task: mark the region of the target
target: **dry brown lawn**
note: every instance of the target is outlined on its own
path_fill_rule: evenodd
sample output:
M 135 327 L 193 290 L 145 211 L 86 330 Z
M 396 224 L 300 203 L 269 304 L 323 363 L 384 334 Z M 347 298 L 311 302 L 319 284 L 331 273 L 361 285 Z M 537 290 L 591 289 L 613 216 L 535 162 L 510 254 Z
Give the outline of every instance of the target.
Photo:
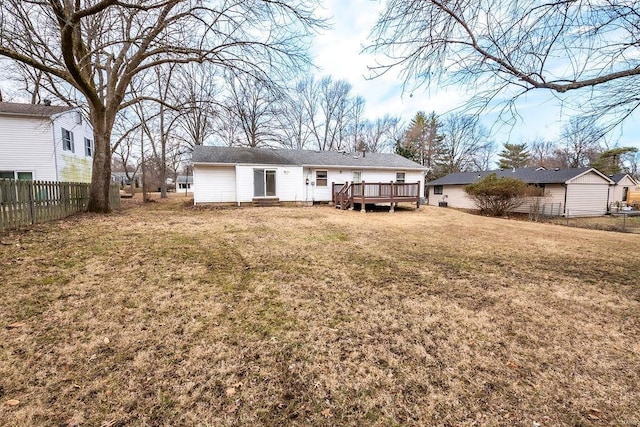
M 143 206 L 130 200 L 122 211 L 106 216 L 83 215 L 0 236 L 0 426 L 83 426 L 370 425 L 639 426 L 640 420 L 640 239 L 635 235 L 481 217 L 439 208 L 372 213 L 342 212 L 326 207 L 298 208 L 191 209 L 178 199 Z

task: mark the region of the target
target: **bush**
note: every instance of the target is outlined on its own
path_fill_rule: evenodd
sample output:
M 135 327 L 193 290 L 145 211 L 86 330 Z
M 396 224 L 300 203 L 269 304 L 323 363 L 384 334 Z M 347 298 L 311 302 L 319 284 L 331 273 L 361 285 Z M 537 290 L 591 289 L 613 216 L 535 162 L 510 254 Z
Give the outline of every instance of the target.
M 530 194 L 532 190 L 525 182 L 518 179 L 506 177 L 500 178 L 494 173 L 484 177 L 475 183 L 465 186 L 464 190 L 467 194 L 474 202 L 481 212 L 494 216 L 503 216 L 521 206 Z

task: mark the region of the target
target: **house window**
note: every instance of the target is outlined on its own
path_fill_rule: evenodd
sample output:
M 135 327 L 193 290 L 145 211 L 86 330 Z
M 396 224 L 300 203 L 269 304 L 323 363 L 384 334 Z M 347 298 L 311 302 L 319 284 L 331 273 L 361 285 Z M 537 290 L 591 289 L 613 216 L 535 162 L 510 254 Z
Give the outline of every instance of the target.
M 442 195 L 443 193 L 443 186 L 441 185 L 436 185 L 432 188 L 434 188 L 434 195 Z
M 328 172 L 326 171 L 316 171 L 316 186 L 319 186 L 326 187 L 328 182 Z
M 33 173 L 31 172 L 26 172 L 4 171 L 0 171 L 0 179 L 25 180 L 33 180 Z
M 361 183 L 362 181 L 361 175 L 361 171 L 353 171 L 353 182 L 356 183 Z
M 92 140 L 88 138 L 84 138 L 85 156 L 90 157 L 93 155 L 93 142 Z
M 254 197 L 272 197 L 276 196 L 276 170 L 254 169 Z
M 62 128 L 62 140 L 63 150 L 65 151 L 69 151 L 74 152 L 74 142 L 73 133 L 66 129 Z
M 628 193 L 629 187 L 623 187 L 622 197 L 622 201 L 625 202 L 626 202 L 628 197 Z
M 33 176 L 32 172 L 17 172 L 17 179 L 20 180 L 29 180 L 29 181 L 33 180 Z
M 396 182 L 399 183 L 404 183 L 405 181 L 405 172 L 396 172 Z

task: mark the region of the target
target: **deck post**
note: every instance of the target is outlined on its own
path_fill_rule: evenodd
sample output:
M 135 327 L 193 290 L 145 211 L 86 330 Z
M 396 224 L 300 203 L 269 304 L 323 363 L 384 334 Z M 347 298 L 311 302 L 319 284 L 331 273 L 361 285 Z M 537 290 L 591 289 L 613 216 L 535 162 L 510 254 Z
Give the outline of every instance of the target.
M 416 196 L 417 194 L 416 201 L 416 208 L 419 209 L 420 207 L 420 181 L 417 182 Z
M 394 212 L 394 198 L 395 186 L 393 181 L 391 181 L 390 184 L 390 208 L 389 212 L 392 213 Z
M 366 211 L 365 206 L 365 181 L 361 181 L 362 198 L 361 209 L 360 211 L 363 213 L 367 212 Z
M 338 204 L 336 203 L 337 201 L 335 195 L 335 183 L 336 182 L 332 181 L 331 186 L 332 197 L 331 201 L 335 204 Z

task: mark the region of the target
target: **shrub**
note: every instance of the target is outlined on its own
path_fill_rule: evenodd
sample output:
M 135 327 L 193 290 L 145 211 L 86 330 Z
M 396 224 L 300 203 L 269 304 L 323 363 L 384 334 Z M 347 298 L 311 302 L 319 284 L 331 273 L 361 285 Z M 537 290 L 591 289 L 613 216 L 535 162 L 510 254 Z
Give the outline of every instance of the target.
M 464 190 L 467 194 L 474 202 L 481 212 L 494 216 L 503 216 L 507 213 L 513 211 L 523 204 L 525 200 L 531 193 L 532 189 L 523 181 L 518 179 L 506 177 L 499 178 L 494 172 L 484 177 L 475 183 L 465 186 Z

